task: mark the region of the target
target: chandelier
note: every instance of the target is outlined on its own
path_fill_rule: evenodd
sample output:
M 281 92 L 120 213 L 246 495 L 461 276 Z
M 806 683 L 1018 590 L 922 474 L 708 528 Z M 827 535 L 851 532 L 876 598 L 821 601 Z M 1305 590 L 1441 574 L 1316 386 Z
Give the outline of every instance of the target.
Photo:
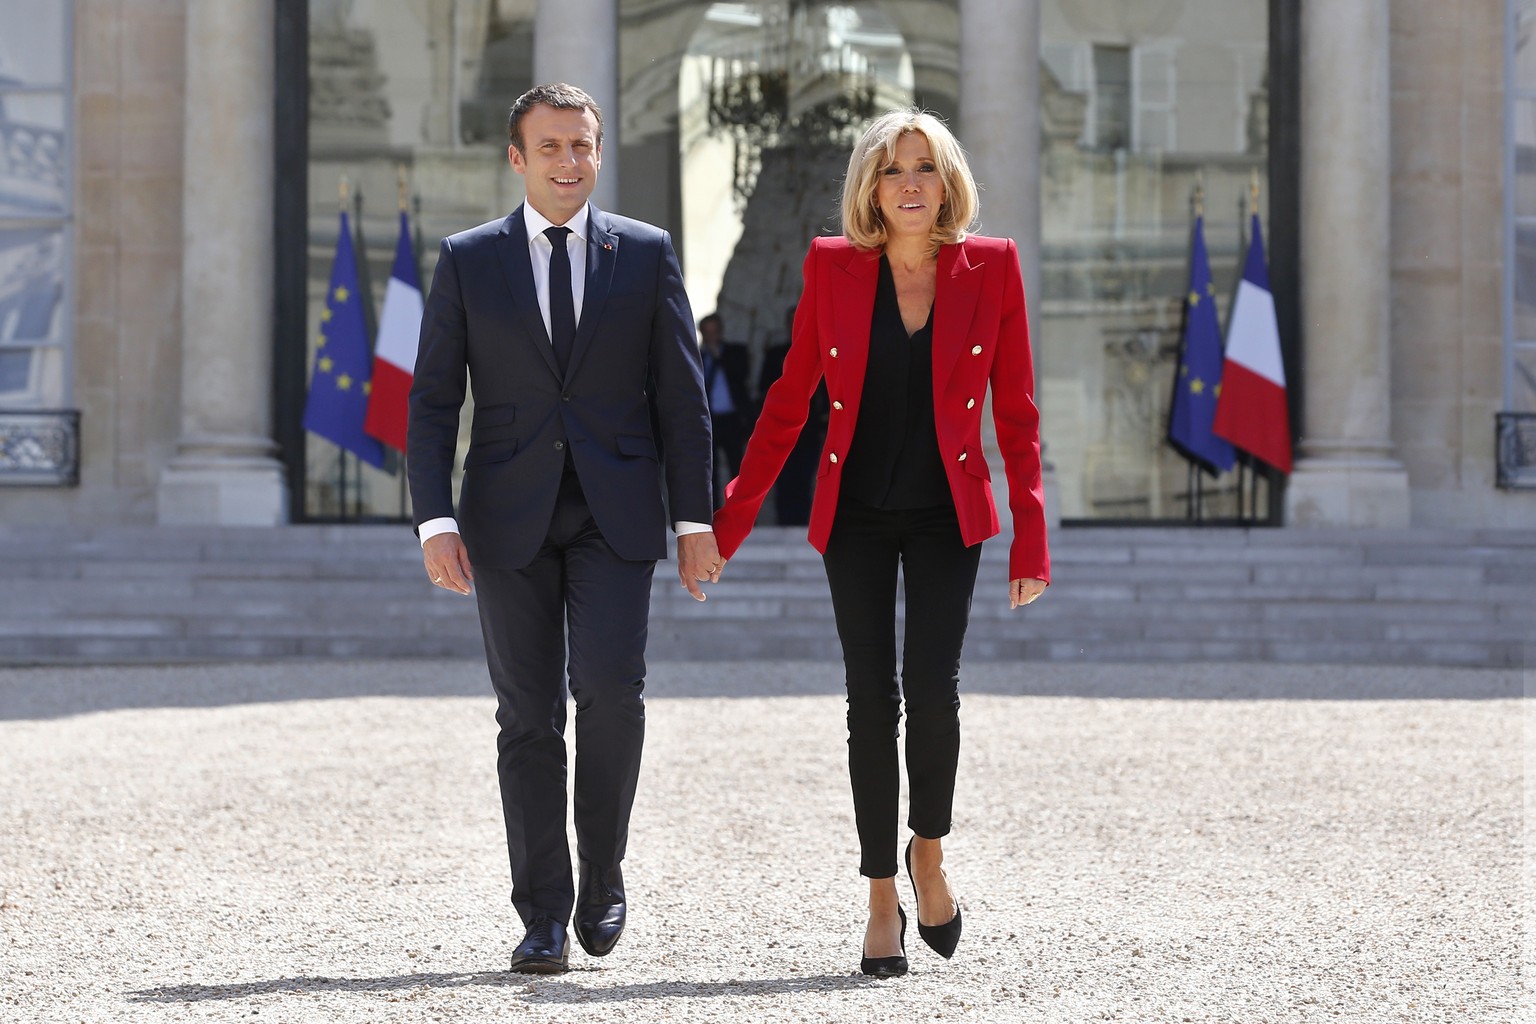
M 804 0 L 766 0 L 762 2 L 731 5 L 756 22 L 757 31 L 727 37 L 722 52 L 710 58 L 707 75 L 708 130 L 711 134 L 732 139 L 735 151 L 733 189 L 743 205 L 755 190 L 764 150 L 792 147 L 840 147 L 849 146 L 876 111 L 879 85 L 871 60 L 844 36 L 848 26 L 859 21 L 851 5 Z

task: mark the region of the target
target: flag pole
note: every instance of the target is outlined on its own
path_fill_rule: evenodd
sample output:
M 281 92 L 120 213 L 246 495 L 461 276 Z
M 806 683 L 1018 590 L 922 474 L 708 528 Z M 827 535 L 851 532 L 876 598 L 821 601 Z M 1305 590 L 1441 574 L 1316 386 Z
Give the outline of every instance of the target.
M 399 212 L 403 215 L 407 214 L 409 208 L 408 199 L 408 182 L 406 165 L 403 161 L 397 164 L 397 195 Z M 406 515 L 408 492 L 407 475 L 404 471 L 398 474 L 398 513 L 403 519 Z M 403 470 L 404 457 L 402 453 L 401 460 Z
M 1250 169 L 1250 179 L 1248 199 L 1248 217 L 1244 218 L 1243 229 L 1246 236 L 1241 251 L 1245 253 L 1252 243 L 1254 237 L 1251 227 L 1254 219 L 1259 216 L 1260 182 L 1259 168 L 1255 166 Z M 1246 460 L 1248 467 L 1248 517 L 1251 522 L 1258 522 L 1257 485 L 1261 470 L 1260 464 L 1250 454 Z
M 337 468 L 338 478 L 337 513 L 339 518 L 345 522 L 347 516 L 347 473 L 346 468 L 347 450 L 337 445 L 338 455 Z M 345 174 L 339 177 L 339 207 L 341 215 L 344 219 L 350 211 L 350 183 Z
M 1203 522 L 1203 475 L 1194 462 L 1189 462 L 1189 486 L 1191 517 L 1196 523 Z M 1192 194 L 1192 212 L 1197 221 L 1203 218 L 1204 198 L 1203 168 L 1197 168 L 1195 182 Z

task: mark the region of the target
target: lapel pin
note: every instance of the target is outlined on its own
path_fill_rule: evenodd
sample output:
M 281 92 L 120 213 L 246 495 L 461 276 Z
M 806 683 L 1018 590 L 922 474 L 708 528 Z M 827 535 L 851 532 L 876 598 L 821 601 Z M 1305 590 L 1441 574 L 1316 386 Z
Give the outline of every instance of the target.
M 603 248 L 608 251 L 610 251 L 613 249 L 613 245 L 610 243 L 603 243 Z

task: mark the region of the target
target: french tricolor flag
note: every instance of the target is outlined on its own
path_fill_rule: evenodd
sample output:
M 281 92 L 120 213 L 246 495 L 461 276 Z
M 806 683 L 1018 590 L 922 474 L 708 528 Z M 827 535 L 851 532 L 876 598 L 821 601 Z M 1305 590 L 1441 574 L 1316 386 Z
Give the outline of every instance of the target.
M 406 449 L 408 404 L 424 306 L 418 271 L 410 238 L 407 214 L 403 209 L 400 213 L 400 231 L 394 263 L 383 301 L 374 353 L 371 395 L 363 428 L 367 434 L 402 452 Z
M 1269 284 L 1259 217 L 1252 216 L 1251 242 L 1229 322 L 1220 392 L 1213 422 L 1213 433 L 1287 474 L 1292 471 L 1292 450 L 1285 376 L 1273 297 Z

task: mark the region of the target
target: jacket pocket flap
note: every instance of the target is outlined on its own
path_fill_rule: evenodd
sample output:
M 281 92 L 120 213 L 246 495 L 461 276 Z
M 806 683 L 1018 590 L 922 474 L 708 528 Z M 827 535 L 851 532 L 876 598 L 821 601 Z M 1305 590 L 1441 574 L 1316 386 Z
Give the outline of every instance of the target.
M 987 481 L 991 480 L 990 469 L 981 451 L 974 448 L 967 447 L 966 456 L 962 464 L 965 471 L 971 475 Z
M 505 406 L 483 407 L 476 410 L 473 420 L 473 428 L 478 428 L 509 425 L 515 421 L 516 406 L 512 405 Z
M 650 438 L 636 435 L 616 435 L 616 447 L 621 455 L 647 457 L 657 460 L 657 452 L 654 440 Z
M 518 439 L 506 439 L 484 444 L 472 445 L 464 459 L 463 465 L 465 469 L 472 466 L 505 461 L 515 455 L 518 445 Z

